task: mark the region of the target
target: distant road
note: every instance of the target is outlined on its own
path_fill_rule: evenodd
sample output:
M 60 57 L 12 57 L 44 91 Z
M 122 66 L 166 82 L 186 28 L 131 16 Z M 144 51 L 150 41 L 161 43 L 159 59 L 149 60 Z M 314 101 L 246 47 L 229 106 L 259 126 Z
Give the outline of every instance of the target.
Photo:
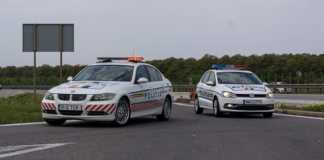
M 4 97 L 13 96 L 18 94 L 29 93 L 33 93 L 33 90 L 25 89 L 27 90 L 19 89 L 1 89 L 0 92 L 0 97 Z M 37 93 L 41 94 L 45 94 L 46 92 L 46 90 L 38 90 Z

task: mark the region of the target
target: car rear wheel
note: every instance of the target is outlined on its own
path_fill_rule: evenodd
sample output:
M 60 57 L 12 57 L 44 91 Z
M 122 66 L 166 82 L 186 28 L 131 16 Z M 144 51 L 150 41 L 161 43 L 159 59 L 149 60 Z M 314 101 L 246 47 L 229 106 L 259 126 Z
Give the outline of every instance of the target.
M 115 119 L 114 121 L 116 125 L 121 126 L 126 125 L 128 122 L 130 118 L 130 106 L 128 100 L 126 98 L 122 98 L 119 102 L 117 106 L 117 108 L 115 114 Z
M 271 112 L 267 113 L 263 113 L 263 117 L 265 118 L 269 118 L 273 117 L 273 113 Z
M 196 114 L 200 114 L 204 112 L 203 111 L 204 109 L 200 107 L 198 97 L 196 97 L 194 102 L 194 106 L 195 112 Z
M 64 124 L 66 120 L 64 119 L 44 119 L 44 120 L 48 125 L 53 126 L 59 126 Z
M 163 109 L 161 114 L 159 115 L 157 115 L 157 119 L 160 120 L 165 121 L 170 119 L 172 108 L 172 104 L 171 99 L 167 97 L 164 102 L 163 105 Z

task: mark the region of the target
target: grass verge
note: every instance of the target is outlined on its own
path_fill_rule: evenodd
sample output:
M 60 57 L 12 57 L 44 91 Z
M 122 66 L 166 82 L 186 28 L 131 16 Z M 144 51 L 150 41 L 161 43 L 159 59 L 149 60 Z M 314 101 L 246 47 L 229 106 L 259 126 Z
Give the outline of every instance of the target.
M 278 108 L 281 109 L 286 109 L 295 110 L 306 111 L 319 112 L 323 112 L 324 114 L 324 104 L 315 104 L 300 106 L 298 107 L 290 105 L 284 104 L 279 104 Z
M 42 121 L 41 114 L 40 105 L 42 97 L 41 95 L 37 95 L 36 101 L 34 101 L 33 96 L 34 95 L 29 93 L 27 94 L 22 94 L 14 96 L 0 98 L 0 124 L 16 123 L 29 122 L 33 122 Z

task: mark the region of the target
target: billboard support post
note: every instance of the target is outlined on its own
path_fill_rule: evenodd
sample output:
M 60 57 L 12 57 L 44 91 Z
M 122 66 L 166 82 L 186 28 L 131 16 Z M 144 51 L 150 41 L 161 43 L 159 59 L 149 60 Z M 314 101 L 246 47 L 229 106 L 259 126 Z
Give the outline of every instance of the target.
M 63 82 L 63 43 L 64 45 L 63 38 L 63 26 L 61 23 L 59 26 L 59 40 L 60 38 L 59 42 L 59 46 L 60 58 L 60 82 Z
M 36 102 L 37 91 L 36 90 L 37 70 L 37 56 L 36 58 L 37 54 L 37 26 L 35 23 L 33 26 L 33 60 L 34 64 L 33 69 L 33 93 L 34 101 Z

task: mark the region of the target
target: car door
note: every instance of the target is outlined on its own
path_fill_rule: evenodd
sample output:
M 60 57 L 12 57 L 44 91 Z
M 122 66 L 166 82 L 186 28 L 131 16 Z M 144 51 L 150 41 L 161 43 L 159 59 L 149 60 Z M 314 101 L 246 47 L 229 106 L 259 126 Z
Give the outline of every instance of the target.
M 146 109 L 149 105 L 147 103 L 150 98 L 149 92 L 150 92 L 152 88 L 152 84 L 150 82 L 150 77 L 146 67 L 143 65 L 141 65 L 137 67 L 135 77 L 135 81 L 136 91 L 129 94 L 129 96 L 131 100 L 131 109 L 134 115 L 132 116 L 139 116 L 145 114 Z M 138 82 L 139 79 L 142 79 L 145 78 L 147 79 L 147 82 L 141 83 Z
M 206 88 L 205 92 L 206 90 L 207 107 L 209 108 L 213 108 L 213 103 L 216 87 L 216 80 L 215 73 L 212 71 L 211 70 L 208 78 L 209 79 L 205 82 Z M 212 82 L 212 84 L 207 84 L 207 82 Z
M 164 91 L 166 86 L 166 84 L 164 84 L 162 76 L 160 72 L 155 68 L 151 66 L 147 65 L 144 67 L 146 67 L 150 77 L 150 81 L 151 79 L 149 86 L 150 84 L 151 91 L 149 92 L 149 96 L 148 100 L 151 105 L 148 109 L 152 111 L 153 112 L 159 112 L 159 114 L 162 110 L 162 108 L 165 96 L 166 96 Z
M 210 108 L 208 106 L 209 102 L 208 97 L 208 85 L 206 84 L 208 80 L 210 75 L 210 71 L 208 71 L 204 73 L 198 85 L 197 86 L 197 91 L 199 103 L 200 107 L 206 108 Z

